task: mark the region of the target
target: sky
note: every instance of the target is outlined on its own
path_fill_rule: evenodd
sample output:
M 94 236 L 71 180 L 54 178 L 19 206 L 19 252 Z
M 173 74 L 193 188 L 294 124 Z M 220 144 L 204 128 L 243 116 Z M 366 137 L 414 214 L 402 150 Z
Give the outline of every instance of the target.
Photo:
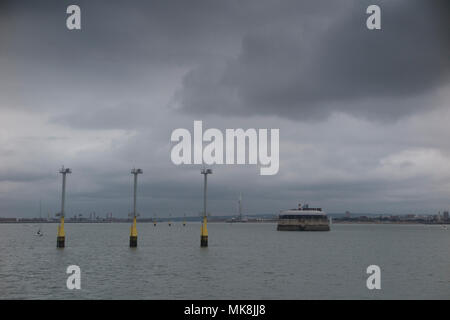
M 58 172 L 62 165 L 73 169 L 67 181 L 66 215 L 97 213 L 100 217 L 111 211 L 115 217 L 125 217 L 132 209 L 132 167 L 143 168 L 144 174 L 139 176 L 138 209 L 141 217 L 197 216 L 202 209 L 203 183 L 199 165 L 174 165 L 170 159 L 172 131 L 178 128 L 193 130 L 193 120 L 202 120 L 205 129 L 276 128 L 280 130 L 280 170 L 275 176 L 261 176 L 255 165 L 212 165 L 213 172 L 208 181 L 208 211 L 213 215 L 236 215 L 238 196 L 242 193 L 244 214 L 274 214 L 302 203 L 318 206 L 331 213 L 435 214 L 450 207 L 450 3 L 446 1 L 396 0 L 342 0 L 338 1 L 268 0 L 61 1 L 0 1 L 0 217 L 38 217 L 40 200 L 44 216 L 60 212 L 61 176 Z M 81 7 L 81 30 L 68 30 L 66 9 L 71 3 Z M 366 9 L 371 3 L 381 7 L 381 30 L 368 30 Z

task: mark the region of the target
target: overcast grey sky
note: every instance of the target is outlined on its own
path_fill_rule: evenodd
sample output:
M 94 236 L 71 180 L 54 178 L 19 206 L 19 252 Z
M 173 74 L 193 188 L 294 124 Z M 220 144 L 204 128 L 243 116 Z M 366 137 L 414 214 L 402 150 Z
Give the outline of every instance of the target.
M 323 207 L 327 212 L 432 213 L 450 208 L 450 5 L 448 1 L 398 0 L 394 1 L 366 0 L 317 1 L 289 0 L 259 0 L 69 1 L 0 1 L 0 216 L 38 216 L 40 198 L 45 214 L 59 211 L 61 177 L 57 172 L 63 164 L 74 171 L 68 178 L 67 197 L 67 214 L 97 212 L 100 216 L 112 211 L 115 216 L 126 216 L 132 206 L 132 166 L 141 167 L 145 174 L 139 177 L 139 211 L 143 217 L 197 215 L 202 206 L 202 177 L 197 166 L 174 166 L 170 159 L 170 133 L 178 127 L 192 130 L 193 120 L 203 120 L 204 128 L 280 128 L 280 170 L 276 176 L 260 176 L 257 166 L 213 166 L 214 172 L 209 181 L 210 210 L 213 215 L 236 213 L 238 194 L 243 192 L 245 213 L 275 213 L 282 209 L 294 207 L 300 201 Z M 82 31 L 69 31 L 66 27 L 66 9 L 69 4 L 78 4 L 82 11 Z M 366 28 L 366 7 L 371 4 L 381 5 L 382 30 L 370 31 Z

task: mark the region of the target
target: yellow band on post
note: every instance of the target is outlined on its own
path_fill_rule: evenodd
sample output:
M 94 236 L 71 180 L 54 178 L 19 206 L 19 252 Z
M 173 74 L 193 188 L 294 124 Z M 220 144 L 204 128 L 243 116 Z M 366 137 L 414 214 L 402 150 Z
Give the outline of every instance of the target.
M 130 234 L 130 236 L 135 237 L 137 237 L 137 230 L 136 221 L 136 217 L 133 218 L 133 223 L 131 227 Z
M 65 237 L 64 222 L 64 217 L 61 217 L 60 221 L 60 225 L 58 227 L 58 232 L 57 236 L 60 237 Z
M 208 236 L 207 225 L 207 218 L 205 217 L 204 216 L 202 225 L 201 230 L 201 236 Z

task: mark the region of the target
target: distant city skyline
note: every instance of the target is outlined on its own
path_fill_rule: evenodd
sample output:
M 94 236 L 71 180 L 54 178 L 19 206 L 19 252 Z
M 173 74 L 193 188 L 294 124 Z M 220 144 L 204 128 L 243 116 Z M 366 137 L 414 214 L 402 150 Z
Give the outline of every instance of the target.
M 67 178 L 66 215 L 96 213 L 101 216 L 113 211 L 114 217 L 125 218 L 133 207 L 133 167 L 145 170 L 139 178 L 137 209 L 142 217 L 195 216 L 202 210 L 203 182 L 199 165 L 175 166 L 170 159 L 171 133 L 175 128 L 191 128 L 194 120 L 202 120 L 205 128 L 280 128 L 279 172 L 272 176 L 261 176 L 256 165 L 235 166 L 213 165 L 214 174 L 208 178 L 208 210 L 213 215 L 238 214 L 238 194 L 242 193 L 242 213 L 268 214 L 295 207 L 300 202 L 319 207 L 330 213 L 346 212 L 409 214 L 436 214 L 450 209 L 450 73 L 449 1 L 408 0 L 276 1 L 270 0 L 228 1 L 184 0 L 114 2 L 76 0 L 82 11 L 82 30 L 68 31 L 65 25 L 67 1 L 6 1 L 0 3 L 0 217 L 38 217 L 41 200 L 43 217 L 60 211 L 61 178 L 58 172 L 62 165 L 73 170 Z M 366 29 L 366 7 L 376 3 L 382 8 L 382 30 Z

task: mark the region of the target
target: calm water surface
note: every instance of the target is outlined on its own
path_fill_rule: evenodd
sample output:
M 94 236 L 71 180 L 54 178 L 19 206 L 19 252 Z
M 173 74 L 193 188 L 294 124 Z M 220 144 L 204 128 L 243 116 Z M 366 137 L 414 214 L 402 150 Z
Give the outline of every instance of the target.
M 129 224 L 66 224 L 66 249 L 56 249 L 56 224 L 42 224 L 43 237 L 35 236 L 38 224 L 0 224 L 0 299 L 395 299 L 450 299 L 450 231 L 438 226 L 414 225 L 332 225 L 332 232 L 276 232 L 276 224 L 238 224 L 212 223 L 208 224 L 209 248 L 200 248 L 200 223 L 190 223 L 184 228 L 179 222 L 171 227 L 161 222 L 155 227 L 150 223 L 140 223 L 137 249 L 128 248 Z M 372 264 L 380 265 L 382 290 L 367 290 L 365 269 Z M 66 285 L 66 267 L 73 264 L 81 267 L 81 290 L 67 290 Z

